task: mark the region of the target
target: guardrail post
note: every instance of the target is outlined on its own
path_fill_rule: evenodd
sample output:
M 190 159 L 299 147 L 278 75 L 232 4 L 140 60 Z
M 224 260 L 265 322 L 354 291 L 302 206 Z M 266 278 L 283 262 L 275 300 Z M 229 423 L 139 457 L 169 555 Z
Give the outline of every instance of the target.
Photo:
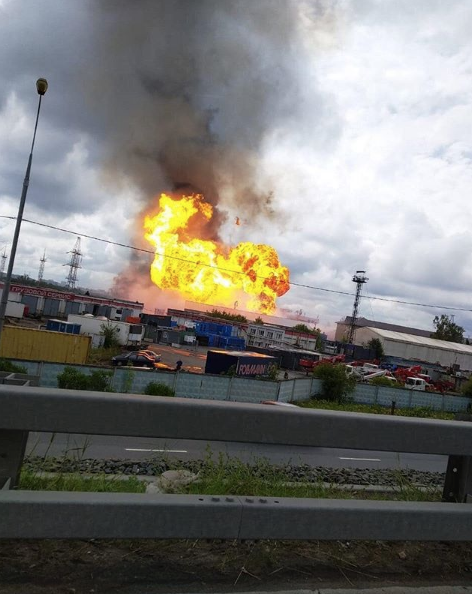
M 467 502 L 469 496 L 472 496 L 472 457 L 467 456 L 449 455 L 442 500 L 446 502 L 455 502 L 462 503 Z M 472 421 L 472 415 L 461 413 L 455 414 L 455 420 L 462 421 Z
M 0 489 L 13 489 L 18 485 L 20 473 L 25 451 L 28 437 L 28 431 L 18 430 L 4 430 L 0 429 Z

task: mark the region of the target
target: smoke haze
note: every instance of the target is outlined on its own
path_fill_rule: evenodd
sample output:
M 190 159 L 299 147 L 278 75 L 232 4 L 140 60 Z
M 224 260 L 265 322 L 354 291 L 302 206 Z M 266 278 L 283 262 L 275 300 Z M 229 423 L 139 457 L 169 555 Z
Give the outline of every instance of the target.
M 320 2 L 308 3 L 293 0 L 158 0 L 120 1 L 103 0 L 94 4 L 97 14 L 93 32 L 98 60 L 90 76 L 94 108 L 99 110 L 107 138 L 106 171 L 115 181 L 125 177 L 133 180 L 144 196 L 143 213 L 155 208 L 157 195 L 162 191 L 176 191 L 180 193 L 201 193 L 217 208 L 204 238 L 219 240 L 220 227 L 227 211 L 241 213 L 252 224 L 262 218 L 277 221 L 277 213 L 272 198 L 272 189 L 257 171 L 261 149 L 267 134 L 288 124 L 302 126 L 298 120 L 305 82 L 300 75 L 299 65 L 312 46 L 305 44 L 306 27 L 328 29 L 333 26 L 332 12 Z M 118 282 L 114 289 L 123 291 L 131 273 L 127 271 Z M 141 220 L 138 220 L 135 240 L 142 244 Z

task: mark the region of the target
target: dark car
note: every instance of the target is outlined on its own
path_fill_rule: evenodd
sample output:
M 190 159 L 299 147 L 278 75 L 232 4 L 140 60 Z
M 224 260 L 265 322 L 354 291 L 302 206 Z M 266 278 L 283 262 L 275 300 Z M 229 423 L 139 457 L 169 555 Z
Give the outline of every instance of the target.
M 112 358 L 112 364 L 115 366 L 125 366 L 130 365 L 134 366 L 143 367 L 155 368 L 157 363 L 159 362 L 161 358 L 160 355 L 156 354 L 151 351 L 137 351 L 119 355 Z

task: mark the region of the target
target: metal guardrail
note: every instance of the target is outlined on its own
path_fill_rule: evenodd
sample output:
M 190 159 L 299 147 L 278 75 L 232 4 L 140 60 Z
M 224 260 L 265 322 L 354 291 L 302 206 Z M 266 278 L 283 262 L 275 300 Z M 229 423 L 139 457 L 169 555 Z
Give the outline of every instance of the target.
M 471 539 L 472 506 L 462 504 L 409 502 L 237 497 L 216 497 L 192 495 L 157 495 L 114 493 L 79 493 L 0 491 L 0 510 L 2 514 L 0 525 L 0 538 L 120 538 L 198 539 L 203 538 L 254 540 L 442 540 L 466 541 Z
M 342 448 L 449 455 L 450 460 L 443 499 L 460 503 L 425 503 L 223 497 L 112 494 L 27 492 L 7 490 L 0 491 L 0 538 L 86 538 L 132 538 L 136 537 L 171 538 L 311 539 L 448 540 L 472 540 L 472 507 L 462 503 L 472 491 L 472 474 L 469 470 L 472 457 L 472 423 L 461 421 L 446 421 L 223 402 L 135 395 L 82 392 L 29 387 L 0 386 L 0 485 L 8 483 L 11 489 L 17 482 L 29 431 L 149 437 Z

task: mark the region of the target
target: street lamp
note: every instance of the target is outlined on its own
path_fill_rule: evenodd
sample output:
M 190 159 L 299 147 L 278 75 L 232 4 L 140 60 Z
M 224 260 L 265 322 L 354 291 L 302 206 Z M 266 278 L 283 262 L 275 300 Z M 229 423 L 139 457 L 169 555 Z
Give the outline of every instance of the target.
M 28 189 L 29 183 L 33 152 L 35 141 L 41 105 L 41 101 L 47 90 L 48 86 L 47 80 L 43 78 L 39 78 L 36 83 L 36 86 L 39 97 L 38 107 L 37 112 L 32 143 L 27 166 L 26 173 L 24 179 L 22 191 L 11 250 L 8 268 L 4 282 L 2 297 L 0 303 L 0 345 L 4 325 L 10 287 L 18 241 L 26 198 Z

